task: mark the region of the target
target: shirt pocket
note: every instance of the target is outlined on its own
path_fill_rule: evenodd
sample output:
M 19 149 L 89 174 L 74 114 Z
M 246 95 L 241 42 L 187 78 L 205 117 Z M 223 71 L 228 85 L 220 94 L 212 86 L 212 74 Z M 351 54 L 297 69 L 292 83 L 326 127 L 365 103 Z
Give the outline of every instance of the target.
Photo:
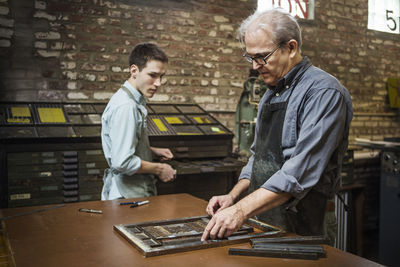
M 291 110 L 287 109 L 284 121 L 284 123 L 282 131 L 282 148 L 290 148 L 295 146 L 297 141 L 297 120 L 296 111 Z

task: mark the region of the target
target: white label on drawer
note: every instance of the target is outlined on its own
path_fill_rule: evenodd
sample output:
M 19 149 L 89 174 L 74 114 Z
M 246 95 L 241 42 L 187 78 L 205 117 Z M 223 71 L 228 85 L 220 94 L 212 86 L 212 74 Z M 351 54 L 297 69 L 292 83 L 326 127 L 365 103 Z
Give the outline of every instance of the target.
M 100 170 L 98 169 L 91 169 L 93 170 L 88 170 L 88 174 L 100 174 Z
M 57 162 L 56 158 L 49 158 L 51 159 L 47 159 L 43 160 L 43 163 L 46 164 L 56 163 Z
M 40 172 L 39 175 L 39 177 L 51 177 L 52 176 L 52 172 Z
M 54 157 L 54 152 L 43 152 L 41 153 L 42 157 Z
M 92 168 L 96 167 L 96 163 L 86 163 L 86 167 L 88 168 Z
M 27 194 L 16 194 L 10 195 L 10 200 L 16 200 L 29 199 L 31 198 L 31 194 L 29 193 L 25 193 Z

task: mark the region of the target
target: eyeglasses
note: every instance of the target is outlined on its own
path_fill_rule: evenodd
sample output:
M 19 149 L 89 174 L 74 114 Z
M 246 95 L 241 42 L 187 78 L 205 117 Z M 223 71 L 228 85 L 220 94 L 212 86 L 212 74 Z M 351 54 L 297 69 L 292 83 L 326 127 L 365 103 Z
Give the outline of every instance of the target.
M 281 47 L 281 44 L 279 44 L 273 51 L 269 53 L 265 56 L 263 56 L 253 57 L 247 54 L 247 52 L 242 55 L 249 63 L 253 63 L 254 60 L 257 64 L 263 65 L 267 64 L 267 59 L 271 57 L 275 52 L 277 50 Z

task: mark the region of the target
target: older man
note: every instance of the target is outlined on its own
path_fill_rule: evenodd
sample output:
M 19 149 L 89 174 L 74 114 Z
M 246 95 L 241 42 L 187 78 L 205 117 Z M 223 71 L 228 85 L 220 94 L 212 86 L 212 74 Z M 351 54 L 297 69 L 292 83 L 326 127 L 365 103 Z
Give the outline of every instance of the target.
M 333 197 L 340 184 L 341 163 L 348 144 L 349 127 L 352 117 L 352 104 L 348 90 L 340 84 L 338 80 L 331 75 L 312 65 L 309 59 L 301 55 L 302 40 L 300 27 L 295 19 L 288 13 L 280 9 L 273 9 L 261 13 L 257 12 L 246 19 L 239 28 L 239 36 L 246 48 L 244 58 L 258 71 L 269 88 L 260 101 L 258 113 L 255 138 L 251 149 L 252 155 L 242 171 L 238 182 L 229 194 L 214 197 L 210 200 L 206 210 L 212 217 L 203 234 L 202 240 L 227 237 L 235 231 L 249 218 L 256 215 L 258 219 L 288 231 L 303 235 L 316 235 L 323 234 L 323 223 L 327 199 Z M 239 196 L 246 191 L 250 194 L 238 201 Z

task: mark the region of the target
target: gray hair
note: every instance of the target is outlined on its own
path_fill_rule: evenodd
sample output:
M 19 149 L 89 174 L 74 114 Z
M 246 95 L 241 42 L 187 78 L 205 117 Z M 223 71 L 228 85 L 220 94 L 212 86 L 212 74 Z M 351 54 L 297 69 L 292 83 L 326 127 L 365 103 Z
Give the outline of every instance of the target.
M 244 46 L 245 42 L 245 36 L 250 27 L 255 23 L 256 29 L 261 29 L 270 32 L 273 37 L 273 42 L 277 44 L 285 43 L 292 39 L 296 40 L 298 44 L 298 50 L 301 51 L 302 42 L 301 29 L 296 19 L 288 12 L 281 8 L 275 8 L 260 12 L 256 11 L 242 22 L 238 30 L 238 37 L 240 41 Z

